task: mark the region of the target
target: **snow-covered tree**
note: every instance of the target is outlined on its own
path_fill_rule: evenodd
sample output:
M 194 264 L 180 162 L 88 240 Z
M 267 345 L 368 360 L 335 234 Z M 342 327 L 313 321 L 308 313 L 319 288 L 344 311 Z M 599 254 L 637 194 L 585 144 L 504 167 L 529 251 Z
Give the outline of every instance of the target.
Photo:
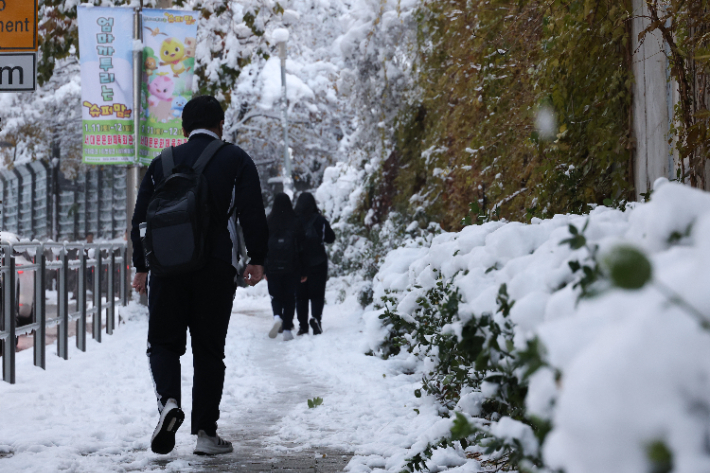
M 78 60 L 74 54 L 57 62 L 52 75 L 35 93 L 5 94 L 0 100 L 0 106 L 3 111 L 3 130 L 0 135 L 2 139 L 15 145 L 14 149 L 4 148 L 3 162 L 5 166 L 37 159 L 45 159 L 61 157 L 61 170 L 68 177 L 74 176 L 81 165 L 82 134 L 81 129 L 81 95 Z
M 295 177 L 302 188 L 314 188 L 321 182 L 323 169 L 339 159 L 339 141 L 352 130 L 352 112 L 336 88 L 343 67 L 340 51 L 332 46 L 342 30 L 341 18 L 350 6 L 340 2 L 329 2 L 251 0 L 244 2 L 217 0 L 176 0 L 173 7 L 200 11 L 194 92 L 213 94 L 221 100 L 227 110 L 227 128 L 225 137 L 243 146 L 265 170 L 265 178 L 279 175 L 283 152 L 282 132 L 279 112 L 281 104 L 280 69 L 273 32 L 285 28 L 289 31 L 287 71 L 289 134 Z M 52 146 L 59 147 L 64 162 L 77 166 L 80 161 L 80 84 L 77 47 L 78 41 L 77 8 L 80 3 L 109 6 L 155 7 L 155 0 L 42 0 L 39 9 L 40 57 L 38 67 L 40 88 L 37 94 L 19 94 L 4 98 L 6 127 L 2 136 L 17 143 L 23 159 L 47 158 Z

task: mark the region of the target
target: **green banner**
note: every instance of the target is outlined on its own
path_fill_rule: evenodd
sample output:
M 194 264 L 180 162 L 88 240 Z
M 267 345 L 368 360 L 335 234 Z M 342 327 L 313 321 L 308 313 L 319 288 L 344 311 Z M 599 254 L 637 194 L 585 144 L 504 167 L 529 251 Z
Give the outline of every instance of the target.
M 130 164 L 135 153 L 134 138 L 134 127 L 132 119 L 127 120 L 83 120 L 83 162 L 89 164 Z
M 195 64 L 195 54 L 197 27 L 197 15 L 189 11 L 147 9 L 142 11 L 142 19 L 144 43 L 141 100 L 139 159 L 140 163 L 147 165 L 166 147 L 179 145 L 187 141 L 182 132 L 182 111 L 185 105 L 192 97 L 192 83 Z

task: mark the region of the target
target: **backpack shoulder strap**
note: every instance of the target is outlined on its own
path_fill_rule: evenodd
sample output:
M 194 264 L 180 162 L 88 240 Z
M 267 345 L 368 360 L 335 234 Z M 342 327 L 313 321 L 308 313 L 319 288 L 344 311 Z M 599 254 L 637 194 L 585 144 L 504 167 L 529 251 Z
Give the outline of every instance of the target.
M 172 146 L 165 149 L 161 152 L 162 162 L 162 167 L 164 175 L 164 178 L 168 177 L 172 172 L 174 167 L 173 152 L 173 148 Z
M 214 156 L 226 143 L 220 139 L 216 139 L 211 142 L 205 149 L 200 156 L 194 165 L 193 169 L 197 174 L 201 174 L 204 170 L 210 161 Z

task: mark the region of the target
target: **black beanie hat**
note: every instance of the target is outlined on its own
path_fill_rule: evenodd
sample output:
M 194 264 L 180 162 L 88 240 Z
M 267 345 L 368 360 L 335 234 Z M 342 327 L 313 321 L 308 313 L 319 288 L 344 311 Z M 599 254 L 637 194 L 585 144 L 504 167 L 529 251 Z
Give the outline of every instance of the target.
M 209 129 L 217 128 L 225 116 L 224 112 L 216 97 L 204 95 L 193 98 L 185 105 L 182 115 L 182 125 L 186 132 L 189 133 L 196 129 L 204 128 Z

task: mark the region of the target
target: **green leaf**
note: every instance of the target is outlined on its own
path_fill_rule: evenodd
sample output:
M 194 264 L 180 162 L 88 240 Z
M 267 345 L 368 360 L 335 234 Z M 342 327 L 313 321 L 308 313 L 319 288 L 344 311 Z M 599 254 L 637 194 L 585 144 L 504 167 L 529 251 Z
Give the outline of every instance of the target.
M 488 367 L 489 357 L 489 352 L 485 351 L 481 351 L 475 361 L 475 369 L 478 371 L 484 371 Z
M 586 245 L 586 238 L 582 235 L 576 235 L 571 238 L 566 239 L 561 241 L 559 245 L 569 244 L 570 248 L 574 250 L 582 248 Z
M 651 466 L 650 473 L 670 473 L 673 469 L 673 455 L 671 451 L 662 440 L 657 440 L 647 445 L 647 456 Z
M 644 253 L 635 247 L 628 245 L 619 245 L 611 250 L 603 259 L 603 263 L 609 275 L 611 282 L 617 287 L 632 290 L 639 289 L 645 286 L 652 278 L 652 265 Z
M 456 412 L 456 418 L 453 423 L 451 430 L 451 436 L 452 440 L 458 440 L 467 438 L 469 435 L 473 434 L 475 430 L 464 416 L 460 412 Z
M 314 408 L 323 404 L 323 399 L 319 397 L 315 397 L 315 398 L 307 400 L 308 407 L 310 408 Z

